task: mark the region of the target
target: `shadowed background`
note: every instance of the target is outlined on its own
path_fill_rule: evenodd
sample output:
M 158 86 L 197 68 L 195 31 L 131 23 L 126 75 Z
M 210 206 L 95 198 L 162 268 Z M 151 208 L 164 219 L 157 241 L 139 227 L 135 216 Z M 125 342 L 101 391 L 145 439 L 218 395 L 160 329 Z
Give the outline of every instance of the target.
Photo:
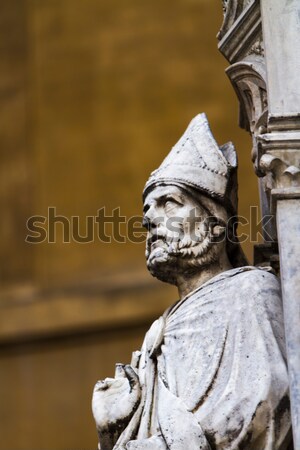
M 126 218 L 142 214 L 141 194 L 146 180 L 184 131 L 192 117 L 202 111 L 206 112 L 216 139 L 221 145 L 230 139 L 235 143 L 239 156 L 240 204 L 239 213 L 249 219 L 249 205 L 258 205 L 257 188 L 250 157 L 251 143 L 249 136 L 238 128 L 238 102 L 225 74 L 226 60 L 218 53 L 216 35 L 222 23 L 222 9 L 220 0 L 174 0 L 143 2 L 134 0 L 2 0 L 0 7 L 0 85 L 1 107 L 0 135 L 1 153 L 0 180 L 1 221 L 0 356 L 0 404 L 1 450 L 89 450 L 97 448 L 97 438 L 90 409 L 92 388 L 97 379 L 113 375 L 114 362 L 129 362 L 131 351 L 139 348 L 148 325 L 177 298 L 176 290 L 151 278 L 146 269 L 144 259 L 144 243 L 119 242 L 103 243 L 96 238 L 90 243 L 63 242 L 63 225 L 56 224 L 56 243 L 26 244 L 26 221 L 32 215 L 47 216 L 49 207 L 55 207 L 57 216 L 79 216 L 81 236 L 86 234 L 85 217 L 97 215 L 97 210 L 105 206 L 108 216 L 117 207 Z M 247 256 L 252 260 L 252 245 L 248 240 L 244 245 Z M 106 232 L 111 235 L 113 225 L 107 225 Z M 125 236 L 127 230 L 123 223 L 121 230 Z M 243 227 L 242 232 L 249 233 L 249 227 Z

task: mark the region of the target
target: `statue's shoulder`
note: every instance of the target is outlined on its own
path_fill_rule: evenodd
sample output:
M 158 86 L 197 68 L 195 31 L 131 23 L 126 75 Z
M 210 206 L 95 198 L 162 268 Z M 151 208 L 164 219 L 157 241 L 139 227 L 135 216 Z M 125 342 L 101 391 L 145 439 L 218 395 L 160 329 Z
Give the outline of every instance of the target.
M 272 271 L 267 268 L 263 268 L 251 266 L 242 266 L 244 267 L 235 268 L 225 271 L 212 278 L 193 293 L 191 295 L 199 296 L 203 295 L 203 291 L 211 291 L 213 288 L 218 289 L 232 289 L 241 293 L 242 291 L 249 290 L 253 292 L 265 288 L 280 289 L 280 282 L 277 276 Z
M 233 285 L 236 289 L 233 289 L 235 298 L 243 299 L 249 306 L 252 305 L 264 304 L 268 308 L 272 305 L 280 303 L 281 294 L 279 278 L 274 273 L 264 268 L 258 268 L 250 266 L 246 266 L 236 271 L 235 275 L 231 277 Z
M 231 269 L 220 274 L 212 279 L 199 290 L 195 292 L 194 296 L 199 298 L 205 296 L 216 296 L 223 299 L 225 302 L 237 300 L 238 305 L 242 299 L 246 303 L 260 302 L 274 296 L 277 298 L 281 296 L 280 285 L 279 279 L 270 270 L 263 268 L 259 268 L 252 266 L 245 266 L 243 267 Z
M 278 277 L 268 268 L 249 266 L 244 266 L 236 269 L 232 269 L 224 273 L 224 277 L 230 279 L 234 282 L 241 285 L 241 287 L 250 285 L 252 289 L 256 288 L 260 288 L 266 286 L 280 287 L 280 283 Z

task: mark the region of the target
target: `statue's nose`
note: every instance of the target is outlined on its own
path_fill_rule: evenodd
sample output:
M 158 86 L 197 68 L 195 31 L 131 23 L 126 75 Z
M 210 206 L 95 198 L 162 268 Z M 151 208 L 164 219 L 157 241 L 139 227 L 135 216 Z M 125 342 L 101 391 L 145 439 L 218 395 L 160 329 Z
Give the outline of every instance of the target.
M 150 231 L 151 227 L 152 228 L 149 218 L 146 216 L 144 216 L 142 222 L 142 226 L 148 231 Z
M 142 225 L 149 231 L 157 228 L 161 225 L 163 218 L 159 216 L 157 209 L 153 207 L 150 207 L 148 211 L 145 214 L 143 218 Z
M 149 217 L 145 216 L 144 217 L 142 221 L 142 225 L 147 231 L 151 231 L 151 229 L 155 229 L 157 228 L 159 224 L 155 219 L 151 220 Z

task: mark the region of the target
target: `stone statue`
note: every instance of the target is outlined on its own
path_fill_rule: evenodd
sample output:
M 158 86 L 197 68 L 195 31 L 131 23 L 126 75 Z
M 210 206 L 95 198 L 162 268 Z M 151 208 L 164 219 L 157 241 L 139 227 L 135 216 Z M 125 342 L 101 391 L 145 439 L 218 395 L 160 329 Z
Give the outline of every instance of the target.
M 231 143 L 219 148 L 211 133 L 205 114 L 201 114 L 195 117 L 182 137 L 158 169 L 152 173 L 144 189 L 144 221 L 148 231 L 146 249 L 147 266 L 152 275 L 163 281 L 175 284 L 178 288 L 180 299 L 155 321 L 146 335 L 141 351 L 134 352 L 130 365 L 117 364 L 115 377 L 99 381 L 94 388 L 92 406 L 99 437 L 100 450 L 122 449 L 221 450 L 287 450 L 290 440 L 290 418 L 287 374 L 280 288 L 277 277 L 268 271 L 248 266 L 235 233 L 235 221 L 231 219 L 237 213 L 237 165 L 235 149 Z

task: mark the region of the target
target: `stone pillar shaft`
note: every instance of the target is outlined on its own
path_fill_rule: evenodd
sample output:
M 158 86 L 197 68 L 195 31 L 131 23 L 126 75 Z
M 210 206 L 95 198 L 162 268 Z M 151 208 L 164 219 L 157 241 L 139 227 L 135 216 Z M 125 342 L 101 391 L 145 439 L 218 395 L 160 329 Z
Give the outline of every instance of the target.
M 294 450 L 300 450 L 300 269 L 298 269 L 300 258 L 300 86 L 299 78 L 300 70 L 300 0 L 223 0 L 224 21 L 218 36 L 219 41 L 218 48 L 231 64 L 226 71 L 240 102 L 240 126 L 251 134 L 253 143 L 251 156 L 255 171 L 260 179 L 260 187 L 262 215 L 267 219 L 271 213 L 275 220 L 263 222 L 269 224 L 263 231 L 265 243 L 255 247 L 255 259 L 257 263 L 269 263 L 278 271 L 277 239 L 279 251 L 289 374 L 290 380 L 291 406 L 294 441 Z
M 299 219 L 300 205 L 300 89 L 299 75 L 300 71 L 300 5 L 299 0 L 261 0 L 261 11 L 264 42 L 267 79 L 268 109 L 267 132 L 261 139 L 263 154 L 261 162 L 273 183 L 270 192 L 273 212 L 276 213 L 277 231 L 280 258 L 281 276 L 289 375 L 290 380 L 291 407 L 294 442 L 294 450 L 300 450 L 300 271 L 299 267 L 300 255 L 300 223 Z
M 299 44 L 300 26 L 300 7 L 299 0 L 261 0 L 261 11 L 263 27 L 263 33 L 265 48 L 265 55 L 267 67 L 268 97 L 269 118 L 281 119 L 285 117 L 299 114 L 300 96 L 300 85 L 299 81 L 300 65 L 300 48 Z
M 298 261 L 300 261 L 300 223 L 299 219 L 300 203 L 300 199 L 277 200 L 277 224 L 279 245 L 284 313 L 286 341 L 290 384 L 291 403 L 294 443 L 294 448 L 298 450 L 300 443 L 300 285 L 299 266 Z

